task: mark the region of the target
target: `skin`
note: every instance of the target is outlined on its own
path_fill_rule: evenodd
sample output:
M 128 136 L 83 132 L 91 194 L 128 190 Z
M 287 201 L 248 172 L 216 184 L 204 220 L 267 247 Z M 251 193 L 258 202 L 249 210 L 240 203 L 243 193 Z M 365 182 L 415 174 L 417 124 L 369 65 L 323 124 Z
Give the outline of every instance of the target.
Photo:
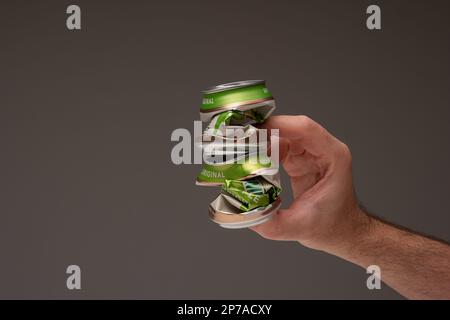
M 450 245 L 387 223 L 370 215 L 359 205 L 354 191 L 351 165 L 352 161 L 350 149 L 317 123 L 305 116 L 272 116 L 263 126 L 268 129 L 276 128 L 280 130 L 280 158 L 284 168 L 290 178 L 294 200 L 287 209 L 281 209 L 270 221 L 251 228 L 265 238 L 275 240 L 297 241 L 304 246 L 334 255 L 366 268 L 370 265 L 378 265 L 381 270 L 381 280 L 404 296 L 413 299 L 450 299 Z

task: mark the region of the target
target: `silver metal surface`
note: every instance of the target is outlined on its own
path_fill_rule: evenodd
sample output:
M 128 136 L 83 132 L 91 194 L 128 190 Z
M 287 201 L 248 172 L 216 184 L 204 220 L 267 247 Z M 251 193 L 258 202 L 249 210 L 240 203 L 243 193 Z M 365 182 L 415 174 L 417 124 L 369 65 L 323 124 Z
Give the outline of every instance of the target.
M 204 94 L 208 94 L 218 92 L 225 91 L 233 89 L 251 86 L 265 83 L 265 80 L 246 80 L 244 81 L 240 81 L 222 84 L 211 87 L 206 89 L 202 91 Z

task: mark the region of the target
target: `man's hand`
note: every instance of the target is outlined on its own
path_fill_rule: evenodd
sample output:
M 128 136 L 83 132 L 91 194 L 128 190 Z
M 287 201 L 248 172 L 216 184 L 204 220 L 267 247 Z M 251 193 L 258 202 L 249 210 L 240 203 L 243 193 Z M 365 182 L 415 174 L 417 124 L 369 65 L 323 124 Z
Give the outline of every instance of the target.
M 251 228 L 266 238 L 277 240 L 295 240 L 306 246 L 328 252 L 366 268 L 370 265 L 376 265 L 381 268 L 382 280 L 400 293 L 410 298 L 450 299 L 450 245 L 384 222 L 367 214 L 359 206 L 353 188 L 351 165 L 351 155 L 348 147 L 334 137 L 318 124 L 306 116 L 278 116 L 269 118 L 264 127 L 269 129 L 274 128 L 280 129 L 280 158 L 286 171 L 290 177 L 294 198 L 288 209 L 280 210 L 269 222 Z
M 294 240 L 312 248 L 328 251 L 348 241 L 352 241 L 365 229 L 370 219 L 359 208 L 353 189 L 351 166 L 351 154 L 348 147 L 333 136 L 317 123 L 305 116 L 273 116 L 263 126 L 268 129 L 276 128 L 280 129 L 280 158 L 284 168 L 291 180 L 291 185 L 295 199 L 288 209 L 280 210 L 277 215 L 266 223 L 252 228 L 264 237 L 276 240 Z

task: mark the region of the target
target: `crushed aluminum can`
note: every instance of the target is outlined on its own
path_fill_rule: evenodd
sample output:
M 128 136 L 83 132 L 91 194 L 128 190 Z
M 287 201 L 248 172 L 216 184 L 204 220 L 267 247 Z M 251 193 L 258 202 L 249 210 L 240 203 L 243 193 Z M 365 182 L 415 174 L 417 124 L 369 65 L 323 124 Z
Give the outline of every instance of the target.
M 199 112 L 202 122 L 210 122 L 203 134 L 196 142 L 196 146 L 203 149 L 204 166 L 196 180 L 196 185 L 215 186 L 222 186 L 222 193 L 209 205 L 209 214 L 212 220 L 225 228 L 245 228 L 266 222 L 277 211 L 281 204 L 280 194 L 281 188 L 278 171 L 278 167 L 274 167 L 267 153 L 267 139 L 261 139 L 258 134 L 258 129 L 251 124 L 259 124 L 269 117 L 275 108 L 275 101 L 263 80 L 249 80 L 218 85 L 203 91 L 203 102 Z

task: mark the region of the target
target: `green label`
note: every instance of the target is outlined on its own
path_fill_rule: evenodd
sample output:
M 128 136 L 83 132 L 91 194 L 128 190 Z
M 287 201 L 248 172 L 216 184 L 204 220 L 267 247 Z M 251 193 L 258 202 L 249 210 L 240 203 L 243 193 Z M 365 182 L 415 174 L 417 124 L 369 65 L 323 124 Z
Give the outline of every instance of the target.
M 204 94 L 202 103 L 201 110 L 209 110 L 224 106 L 231 104 L 262 99 L 273 98 L 272 95 L 264 84 L 260 84 L 258 85 L 252 86 L 233 89 L 214 93 Z
M 271 166 L 270 157 L 263 155 L 253 155 L 247 157 L 244 163 L 233 163 L 220 165 L 216 165 L 204 164 L 202 169 L 200 173 L 197 177 L 197 181 L 201 182 L 218 183 L 222 184 L 227 180 L 239 180 L 245 178 L 261 169 L 266 168 L 270 168 Z
M 245 211 L 249 211 L 259 207 L 265 207 L 275 201 L 281 191 L 281 188 L 277 187 L 261 177 L 256 177 L 251 179 L 242 181 L 230 180 L 226 180 L 221 189 L 235 198 L 241 203 L 240 210 Z

